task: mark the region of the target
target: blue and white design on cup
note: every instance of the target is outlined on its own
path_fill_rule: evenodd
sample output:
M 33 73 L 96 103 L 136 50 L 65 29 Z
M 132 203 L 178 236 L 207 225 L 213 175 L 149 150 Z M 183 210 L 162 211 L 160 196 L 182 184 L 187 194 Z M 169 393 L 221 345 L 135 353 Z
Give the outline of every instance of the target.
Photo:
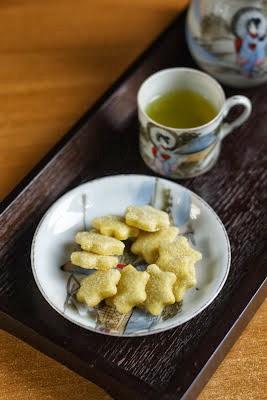
M 188 154 L 197 153 L 202 151 L 208 148 L 217 141 L 217 137 L 215 132 L 211 132 L 204 136 L 201 136 L 194 139 L 188 144 L 185 145 L 179 148 L 179 153 L 182 154 Z
M 218 158 L 223 138 L 246 121 L 251 112 L 251 102 L 246 96 L 236 96 L 226 99 L 223 89 L 218 82 L 208 75 L 200 71 L 187 68 L 172 68 L 157 72 L 144 82 L 138 92 L 138 111 L 140 126 L 140 152 L 147 165 L 158 174 L 174 179 L 193 177 L 204 173 L 213 167 Z M 189 129 L 178 129 L 164 126 L 152 120 L 146 113 L 147 106 L 154 98 L 171 91 L 180 89 L 195 91 L 208 99 L 218 111 L 214 119 L 204 125 Z M 240 116 L 230 123 L 226 123 L 225 119 L 231 109 L 240 104 L 244 109 Z

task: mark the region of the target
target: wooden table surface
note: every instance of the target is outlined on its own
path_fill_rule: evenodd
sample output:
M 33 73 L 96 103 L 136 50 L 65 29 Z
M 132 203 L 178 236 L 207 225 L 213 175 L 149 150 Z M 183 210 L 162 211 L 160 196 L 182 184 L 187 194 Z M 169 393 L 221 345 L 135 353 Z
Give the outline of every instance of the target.
M 187 2 L 186 0 L 98 0 L 97 2 L 77 0 L 13 0 L 0 2 L 0 99 L 1 103 L 0 116 L 0 198 L 3 198 L 55 143 L 88 107 L 118 76 L 168 23 Z M 58 363 L 4 332 L 0 330 L 0 399 L 17 400 L 59 400 L 69 398 L 77 400 L 102 400 L 110 398 L 102 389 L 80 377 Z M 240 399 L 244 400 L 257 399 L 266 399 L 267 364 L 266 360 L 267 302 L 265 302 L 198 398 L 202 400 Z

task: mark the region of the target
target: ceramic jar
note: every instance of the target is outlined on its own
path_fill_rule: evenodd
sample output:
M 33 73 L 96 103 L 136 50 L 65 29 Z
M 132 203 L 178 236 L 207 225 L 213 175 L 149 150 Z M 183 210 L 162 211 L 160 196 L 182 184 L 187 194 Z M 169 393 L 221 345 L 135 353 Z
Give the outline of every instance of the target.
M 190 7 L 187 18 L 186 31 L 188 45 L 193 57 L 200 67 L 215 77 L 220 81 L 228 85 L 235 87 L 249 87 L 261 84 L 267 80 L 267 59 L 266 55 L 267 39 L 267 2 L 263 0 L 193 0 Z

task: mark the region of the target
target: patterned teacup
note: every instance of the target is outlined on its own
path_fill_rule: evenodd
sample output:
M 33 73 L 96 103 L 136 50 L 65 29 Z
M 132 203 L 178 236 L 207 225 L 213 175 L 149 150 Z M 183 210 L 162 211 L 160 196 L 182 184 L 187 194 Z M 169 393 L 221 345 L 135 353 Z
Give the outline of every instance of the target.
M 210 76 L 200 71 L 187 68 L 172 68 L 157 72 L 148 78 L 141 86 L 138 93 L 138 112 L 140 124 L 140 149 L 142 157 L 148 166 L 158 174 L 174 179 L 193 177 L 204 173 L 213 167 L 219 156 L 222 139 L 246 121 L 251 113 L 251 102 L 247 97 L 238 95 L 226 99 L 225 94 L 220 84 Z M 190 90 L 196 92 L 209 100 L 218 112 L 214 119 L 203 125 L 188 129 L 178 129 L 164 126 L 156 122 L 149 117 L 146 110 L 152 99 L 174 90 Z M 231 123 L 224 122 L 231 108 L 242 105 L 244 111 Z

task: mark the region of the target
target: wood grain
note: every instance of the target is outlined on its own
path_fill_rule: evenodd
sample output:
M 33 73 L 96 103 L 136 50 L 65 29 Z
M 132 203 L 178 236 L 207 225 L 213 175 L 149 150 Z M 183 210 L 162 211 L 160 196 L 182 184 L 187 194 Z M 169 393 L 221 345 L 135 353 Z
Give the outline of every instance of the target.
M 107 400 L 111 398 L 103 390 L 79 376 L 50 358 L 35 350 L 23 342 L 0 330 L 0 343 L 1 347 L 0 358 L 0 375 L 1 381 L 0 400 L 64 400 L 68 398 L 75 398 L 75 400 Z M 252 400 L 262 400 L 266 398 L 267 387 L 266 364 L 266 358 L 267 334 L 266 318 L 267 310 L 267 301 L 265 301 L 246 329 L 202 392 L 197 400 Z M 18 358 L 13 355 L 20 355 Z
M 25 2 L 18 1 L 0 4 L 0 15 L 5 24 L 0 27 L 3 31 L 0 40 L 1 54 L 0 75 L 1 81 L 0 94 L 3 106 L 1 112 L 0 154 L 1 182 L 1 195 L 6 194 L 14 185 L 58 139 L 65 131 L 87 107 L 146 45 L 153 37 L 174 15 L 178 11 L 177 1 L 158 1 L 138 0 L 133 5 L 117 0 L 109 0 L 93 5 L 86 2 L 75 2 L 75 11 L 72 2 L 65 1 L 40 3 L 31 1 Z M 249 379 L 243 373 L 248 362 L 240 363 L 240 375 L 232 373 L 236 370 L 236 365 L 215 379 L 217 390 L 216 399 L 221 390 L 221 398 L 238 398 L 239 393 L 243 393 L 242 399 L 254 391 L 254 398 L 262 398 L 264 380 L 260 366 L 266 359 L 258 357 L 258 363 Z M 63 377 L 53 394 L 54 374 L 45 375 L 38 368 L 31 378 L 40 374 L 40 383 L 31 391 L 38 399 L 42 394 L 38 393 L 41 386 L 45 398 L 61 398 Z M 16 379 L 10 388 L 17 393 L 17 388 L 28 389 L 27 376 L 21 374 L 16 387 Z M 90 384 L 84 383 L 89 391 L 96 391 L 95 398 L 101 400 L 102 392 Z M 8 359 L 12 361 L 16 353 L 15 348 L 5 356 L 6 363 L 1 362 L 1 367 L 8 364 Z M 211 381 L 207 388 L 206 398 L 213 398 L 215 391 Z M 81 385 L 80 378 L 63 369 L 66 374 L 73 377 L 77 385 Z M 43 356 L 38 355 L 56 368 L 64 368 Z M 10 392 L 2 390 L 3 399 L 9 399 Z M 11 347 L 18 342 L 5 335 L 0 335 L 7 340 L 13 340 Z M 259 334 L 260 352 L 265 343 Z M 238 365 L 244 357 L 238 358 L 232 353 Z M 12 363 L 10 369 L 23 370 L 20 365 L 16 368 Z M 21 394 L 21 398 L 28 398 L 29 391 Z M 266 328 L 266 306 L 263 320 L 263 324 Z M 28 347 L 22 344 L 24 350 L 18 350 L 26 354 Z M 28 358 L 36 357 L 36 351 L 32 351 Z M 78 395 L 75 383 L 72 396 Z M 236 383 L 232 385 L 221 384 L 225 382 L 233 382 L 234 378 Z M 245 381 L 247 389 L 242 389 Z M 254 384 L 256 378 L 260 384 Z M 84 392 L 85 399 L 89 392 Z M 257 357 L 253 356 L 252 364 Z M 4 372 L 5 377 L 9 374 Z M 123 31 L 121 26 L 123 20 Z
M 200 395 L 198 400 L 209 400 L 214 399 L 218 400 L 233 399 L 248 400 L 252 399 L 257 400 L 261 400 L 266 398 L 267 388 L 267 374 L 266 370 L 267 360 L 266 352 L 267 346 L 267 299 L 262 305 L 241 336 L 223 362 L 219 367 Z
M 29 0 L 24 1 L 0 2 L 0 100 L 1 104 L 0 117 L 0 179 L 0 198 L 12 189 L 15 185 L 58 140 L 65 132 L 123 71 L 176 14 L 181 7 L 186 4 L 187 0 L 136 0 L 130 3 L 124 0 L 74 1 L 70 0 L 44 1 Z

